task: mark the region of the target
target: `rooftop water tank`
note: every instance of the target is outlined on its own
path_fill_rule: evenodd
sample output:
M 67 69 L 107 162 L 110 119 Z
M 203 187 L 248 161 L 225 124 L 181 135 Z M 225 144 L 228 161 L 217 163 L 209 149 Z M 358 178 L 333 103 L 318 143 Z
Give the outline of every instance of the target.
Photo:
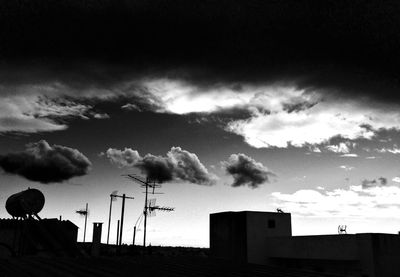
M 45 198 L 42 192 L 36 189 L 32 189 L 28 188 L 28 189 L 18 193 L 12 195 L 7 199 L 6 204 L 6 209 L 9 214 L 14 217 L 25 217 L 29 215 L 35 215 L 41 211 L 44 206 L 45 202 Z

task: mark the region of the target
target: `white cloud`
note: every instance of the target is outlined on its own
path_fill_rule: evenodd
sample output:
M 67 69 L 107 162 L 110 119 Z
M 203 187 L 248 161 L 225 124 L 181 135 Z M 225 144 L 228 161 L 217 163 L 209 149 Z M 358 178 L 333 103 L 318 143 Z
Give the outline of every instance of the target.
M 15 88 L 7 88 L 16 94 L 10 94 L 4 86 L 0 86 L 0 132 L 24 132 L 28 133 L 63 130 L 69 127 L 65 124 L 56 119 L 63 119 L 73 117 L 77 117 L 83 119 L 95 118 L 100 119 L 109 118 L 109 114 L 93 112 L 91 105 L 85 104 L 78 100 L 74 100 L 74 96 L 76 92 L 68 91 L 66 87 L 57 84 L 51 85 L 42 85 L 22 86 Z M 86 97 L 98 97 L 93 95 L 92 96 L 90 91 L 85 91 L 81 93 Z M 99 96 L 103 95 L 99 91 Z
M 268 114 L 260 112 L 254 113 L 253 117 L 249 119 L 232 122 L 228 125 L 227 130 L 242 135 L 249 144 L 257 148 L 264 147 L 285 147 L 291 145 L 300 147 L 309 144 L 321 144 L 336 136 L 340 136 L 347 139 L 352 140 L 359 138 L 370 139 L 374 136 L 374 131 L 383 128 L 387 129 L 400 127 L 400 113 L 396 111 L 383 111 L 366 107 L 354 102 L 343 104 L 336 103 L 331 100 L 330 101 L 322 102 L 308 109 L 290 113 L 283 111 L 279 111 Z M 384 113 L 391 114 L 392 118 L 389 117 Z M 343 148 L 336 151 L 345 151 Z M 337 150 L 333 148 L 329 150 Z
M 345 165 L 341 165 L 340 167 L 339 165 L 339 168 L 344 169 L 346 171 L 350 171 L 356 168 L 354 167 Z
M 205 89 L 193 86 L 185 82 L 181 81 L 166 79 L 158 79 L 156 80 L 145 80 L 142 84 L 148 91 L 162 103 L 164 107 L 160 112 L 164 111 L 177 114 L 184 114 L 196 112 L 212 113 L 224 109 L 228 109 L 236 107 L 244 107 L 254 111 L 257 109 L 272 111 L 279 111 L 287 108 L 293 105 L 298 105 L 304 103 L 313 103 L 320 98 L 316 95 L 292 88 L 294 87 L 273 85 L 265 86 L 260 86 L 242 85 L 239 92 L 237 88 L 223 85 Z
M 328 191 L 304 190 L 299 190 L 291 194 L 287 193 L 275 192 L 271 194 L 275 207 L 281 207 L 285 210 L 294 214 L 311 216 L 332 217 L 353 217 L 357 218 L 374 217 L 378 218 L 385 217 L 392 217 L 396 214 L 400 218 L 400 204 L 398 200 L 400 196 L 400 188 L 396 186 L 379 186 L 367 188 L 363 188 L 360 184 L 359 186 L 351 186 L 345 189 L 336 189 Z
M 324 96 L 322 92 L 310 92 L 287 85 L 254 86 L 243 85 L 238 88 L 221 85 L 205 89 L 196 87 L 182 81 L 166 79 L 159 79 L 155 80 L 144 80 L 143 84 L 154 98 L 163 105 L 159 111 L 180 114 L 196 112 L 213 113 L 221 110 L 241 107 L 252 112 L 251 118 L 232 121 L 226 126 L 226 130 L 242 136 L 248 144 L 256 148 L 267 147 L 277 147 L 284 148 L 290 145 L 298 147 L 309 145 L 318 145 L 327 143 L 333 137 L 340 136 L 349 140 L 362 139 L 370 139 L 374 137 L 376 130 L 393 128 L 400 129 L 400 113 L 397 109 L 377 106 L 373 107 L 364 100 L 347 100 L 346 102 Z M 327 146 L 327 150 L 338 153 L 349 154 L 350 150 L 348 144 L 340 144 L 336 146 Z
M 342 157 L 349 157 L 354 158 L 358 157 L 358 155 L 353 153 L 349 153 L 351 154 L 344 154 L 339 156 Z
M 400 177 L 397 176 L 393 178 L 392 181 L 398 183 L 400 183 Z
M 397 147 L 397 145 L 394 145 L 393 148 L 384 148 L 376 149 L 377 152 L 382 153 L 386 153 L 399 154 L 400 152 L 400 148 Z
M 36 97 L 9 96 L 11 97 L 2 97 L 0 100 L 0 132 L 8 132 L 12 131 L 17 132 L 24 132 L 31 133 L 45 131 L 52 131 L 63 130 L 68 127 L 64 124 L 58 123 L 49 118 L 42 116 L 45 112 L 48 116 L 51 112 L 47 108 L 40 105 L 37 101 Z
M 341 153 L 346 154 L 350 152 L 350 146 L 353 145 L 349 142 L 342 142 L 337 145 L 327 145 L 325 148 L 329 151 L 336 153 Z
M 106 113 L 92 113 L 93 118 L 100 119 L 108 119 L 111 117 Z
M 136 104 L 132 103 L 128 103 L 126 104 L 122 106 L 121 105 L 121 109 L 134 111 L 141 111 L 141 110 Z

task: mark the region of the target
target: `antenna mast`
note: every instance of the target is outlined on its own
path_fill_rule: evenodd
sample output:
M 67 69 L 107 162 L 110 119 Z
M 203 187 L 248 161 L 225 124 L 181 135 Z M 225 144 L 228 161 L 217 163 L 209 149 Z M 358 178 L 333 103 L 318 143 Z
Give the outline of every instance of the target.
M 146 247 L 146 242 L 147 220 L 147 216 L 151 214 L 154 210 L 171 211 L 175 210 L 173 209 L 175 208 L 164 207 L 154 206 L 154 200 L 149 203 L 148 196 L 149 192 L 149 188 L 152 189 L 152 194 L 162 194 L 160 193 L 156 193 L 154 189 L 159 188 L 162 186 L 160 184 L 156 184 L 155 180 L 151 180 L 148 178 L 146 178 L 146 181 L 143 180 L 134 175 L 129 174 L 127 175 L 122 175 L 128 178 L 141 184 L 141 187 L 145 188 L 145 199 L 143 215 L 144 215 L 144 232 L 143 243 L 143 247 Z

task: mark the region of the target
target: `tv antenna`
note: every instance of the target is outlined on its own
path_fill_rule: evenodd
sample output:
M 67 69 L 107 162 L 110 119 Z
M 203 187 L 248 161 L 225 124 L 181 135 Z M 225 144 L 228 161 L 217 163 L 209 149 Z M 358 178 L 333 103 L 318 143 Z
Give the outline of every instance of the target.
M 347 225 L 339 225 L 338 228 L 338 234 L 347 234 L 347 230 L 345 229 L 347 229 Z
M 86 232 L 87 221 L 87 217 L 89 213 L 88 207 L 88 203 L 86 203 L 86 205 L 85 209 L 76 210 L 76 213 L 80 215 L 85 217 L 84 232 L 83 242 L 85 242 Z
M 143 213 L 144 217 L 144 228 L 143 247 L 146 247 L 146 239 L 147 221 L 147 217 L 150 216 L 154 216 L 156 210 L 165 211 L 169 212 L 174 210 L 174 208 L 170 207 L 166 207 L 156 206 L 155 204 L 156 200 L 154 199 L 148 199 L 148 195 L 149 193 L 154 194 L 163 194 L 155 191 L 156 188 L 161 188 L 161 184 L 155 182 L 157 181 L 153 180 L 147 177 L 145 181 L 144 180 L 137 176 L 130 174 L 126 174 L 128 175 L 123 175 L 123 176 L 140 184 L 142 188 L 145 188 L 145 200 Z M 134 232 L 134 236 L 135 238 L 136 227 L 135 225 Z
M 149 199 L 148 202 L 148 216 L 152 217 L 155 216 L 156 216 L 156 210 L 168 212 L 174 211 L 174 209 L 173 207 L 169 207 L 161 206 L 156 205 L 156 199 Z

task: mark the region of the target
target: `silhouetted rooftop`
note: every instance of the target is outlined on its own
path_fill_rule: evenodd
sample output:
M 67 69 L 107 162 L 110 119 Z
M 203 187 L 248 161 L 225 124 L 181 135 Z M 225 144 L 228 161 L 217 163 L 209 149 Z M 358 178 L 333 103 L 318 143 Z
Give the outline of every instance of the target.
M 122 276 L 166 276 L 183 277 L 190 276 L 194 277 L 199 276 L 216 276 L 221 277 L 226 276 L 239 277 L 244 276 L 259 277 L 282 277 L 286 276 L 297 277 L 340 277 L 340 275 L 336 275 L 324 273 L 312 272 L 250 264 L 236 264 L 229 262 L 207 258 L 189 257 L 180 257 L 138 256 L 134 257 L 130 256 L 125 256 L 121 257 L 79 258 L 54 258 L 34 257 L 12 258 L 0 260 L 0 268 L 1 276 L 38 276 L 42 277 L 51 276 Z

